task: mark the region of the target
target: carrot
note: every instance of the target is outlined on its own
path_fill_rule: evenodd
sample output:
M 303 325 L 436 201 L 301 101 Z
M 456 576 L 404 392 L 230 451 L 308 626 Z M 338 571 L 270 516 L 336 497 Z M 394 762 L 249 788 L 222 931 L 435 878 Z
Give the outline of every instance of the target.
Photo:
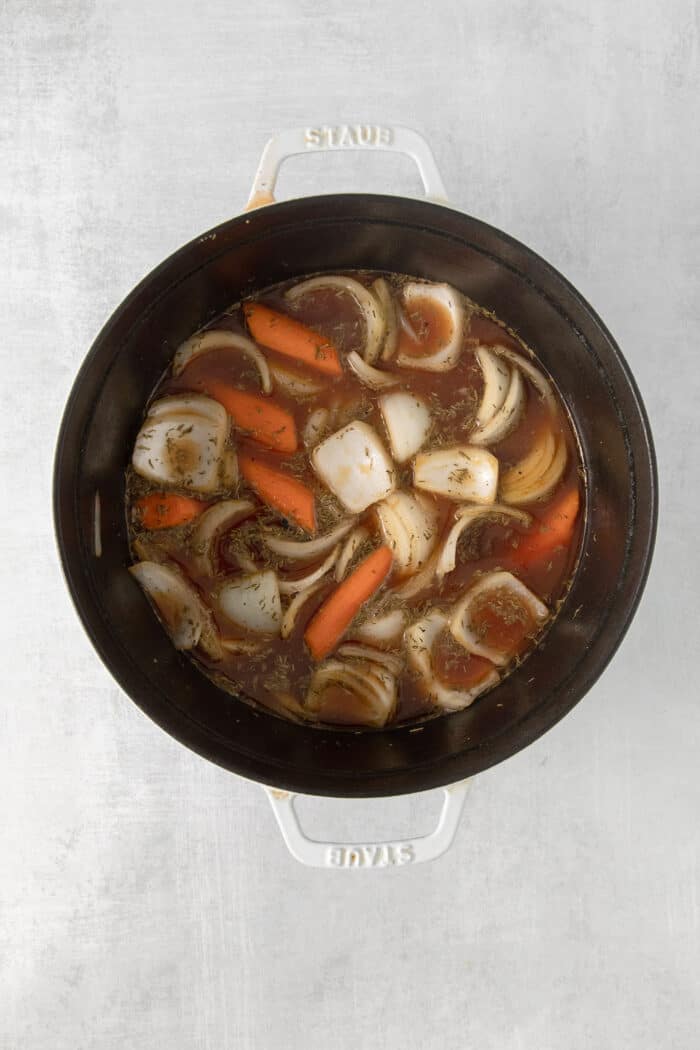
M 524 567 L 543 561 L 547 557 L 558 547 L 565 546 L 571 539 L 580 504 L 579 489 L 570 489 L 551 506 L 544 515 L 520 541 L 512 556 L 516 562 Z
M 155 492 L 138 499 L 133 504 L 139 521 L 146 529 L 153 530 L 172 527 L 185 524 L 191 521 L 207 508 L 207 503 L 185 496 L 169 493 Z
M 390 572 L 393 559 L 391 549 L 383 545 L 367 557 L 356 568 L 330 595 L 313 616 L 306 629 L 304 637 L 314 659 L 321 660 L 332 651 L 352 621 L 364 604 L 377 590 Z
M 266 447 L 276 451 L 290 453 L 296 451 L 298 442 L 295 422 L 290 413 L 268 398 L 231 387 L 224 383 L 215 380 L 207 382 L 206 389 L 207 394 L 221 403 L 232 418 L 237 427 L 247 432 L 253 440 Z
M 300 481 L 256 459 L 252 454 L 242 451 L 238 455 L 239 468 L 242 476 L 267 505 L 277 510 L 309 532 L 314 533 L 316 526 L 315 503 L 313 492 Z
M 337 350 L 324 336 L 286 315 L 275 311 L 259 303 L 247 303 L 243 309 L 250 333 L 255 341 L 268 348 L 312 367 L 328 375 L 338 376 L 343 372 Z

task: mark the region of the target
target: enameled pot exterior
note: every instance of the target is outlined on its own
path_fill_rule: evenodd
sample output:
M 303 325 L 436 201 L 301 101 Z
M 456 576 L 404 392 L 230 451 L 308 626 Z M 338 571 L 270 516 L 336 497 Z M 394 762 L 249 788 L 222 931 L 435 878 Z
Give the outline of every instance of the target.
M 645 582 L 652 551 L 656 518 L 656 480 L 651 435 L 637 388 L 616 344 L 593 310 L 561 275 L 526 247 L 476 219 L 435 203 L 386 196 L 354 194 L 307 198 L 266 207 L 232 219 L 180 249 L 144 279 L 115 312 L 94 343 L 75 382 L 62 423 L 55 461 L 55 513 L 58 542 L 66 578 L 80 617 L 98 653 L 124 690 L 150 717 L 180 741 L 225 768 L 268 785 L 311 794 L 364 797 L 402 794 L 457 782 L 509 757 L 550 728 L 586 693 L 616 650 L 632 617 Z M 409 726 L 358 734 L 287 723 L 217 689 L 187 658 L 172 647 L 140 590 L 125 570 L 129 562 L 124 504 L 124 474 L 146 401 L 181 340 L 211 320 L 234 301 L 279 281 L 316 272 L 364 268 L 397 271 L 451 284 L 502 318 L 535 348 L 558 385 L 578 431 L 587 477 L 587 518 L 581 558 L 573 585 L 556 621 L 537 650 L 493 692 L 467 710 L 428 722 L 417 732 Z

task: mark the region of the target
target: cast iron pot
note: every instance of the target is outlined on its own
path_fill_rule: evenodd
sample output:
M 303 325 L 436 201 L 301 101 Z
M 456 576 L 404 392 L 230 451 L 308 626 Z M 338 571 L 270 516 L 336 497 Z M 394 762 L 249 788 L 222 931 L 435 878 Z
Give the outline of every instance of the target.
M 397 149 L 416 159 L 430 199 L 446 197 L 428 146 L 415 132 L 399 128 L 360 126 L 291 130 L 268 143 L 254 186 L 251 205 L 268 204 L 234 218 L 181 248 L 146 277 L 112 315 L 89 352 L 72 389 L 58 438 L 54 484 L 56 534 L 64 571 L 76 608 L 95 648 L 121 687 L 154 721 L 188 747 L 225 768 L 275 789 L 270 792 L 286 840 L 298 858 L 311 864 L 356 866 L 410 862 L 435 856 L 450 843 L 460 814 L 465 779 L 511 756 L 547 731 L 586 694 L 615 652 L 633 616 L 647 576 L 655 533 L 657 498 L 652 440 L 643 404 L 629 368 L 609 332 L 586 301 L 551 265 L 505 234 L 444 204 L 389 196 L 354 194 L 318 196 L 274 204 L 272 194 L 280 161 L 290 154 L 331 148 Z M 545 638 L 521 668 L 472 708 L 427 722 L 420 733 L 404 727 L 358 734 L 289 723 L 220 691 L 170 643 L 138 585 L 129 577 L 124 475 L 145 404 L 180 342 L 239 298 L 280 281 L 317 272 L 364 269 L 404 272 L 433 281 L 446 281 L 505 320 L 537 351 L 557 384 L 577 431 L 587 478 L 586 522 L 580 562 L 564 605 Z M 438 830 L 424 839 L 378 845 L 319 844 L 306 839 L 295 820 L 291 793 L 360 797 L 397 795 L 443 786 L 447 792 Z

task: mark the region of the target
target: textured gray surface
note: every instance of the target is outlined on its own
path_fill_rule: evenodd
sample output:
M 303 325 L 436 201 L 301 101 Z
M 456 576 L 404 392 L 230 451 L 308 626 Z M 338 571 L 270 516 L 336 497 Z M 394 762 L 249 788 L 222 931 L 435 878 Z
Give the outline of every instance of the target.
M 677 1 L 442 4 L 440 17 L 425 16 L 423 2 L 237 4 L 32 2 L 3 4 L 0 83 L 3 154 L 0 269 L 5 313 L 2 344 L 3 660 L 0 840 L 0 1046 L 5 1050 L 339 1048 L 375 1045 L 410 1050 L 624 1050 L 662 1050 L 696 1046 L 700 1014 L 700 797 L 697 659 L 699 395 L 698 5 Z M 52 446 L 62 406 L 81 358 L 105 318 L 138 279 L 172 249 L 240 208 L 267 133 L 290 124 L 357 119 L 407 122 L 429 136 L 455 204 L 516 235 L 559 266 L 595 305 L 622 344 L 646 397 L 658 443 L 663 503 L 658 554 L 644 603 L 615 662 L 584 703 L 544 739 L 476 782 L 453 852 L 433 866 L 368 874 L 307 872 L 287 856 L 260 789 L 193 757 L 158 730 L 120 693 L 95 657 L 68 602 L 54 554 L 48 505 Z M 283 194 L 347 188 L 418 190 L 408 161 L 347 155 L 294 160 L 280 181 Z M 307 803 L 305 813 L 314 830 L 350 834 L 406 833 L 429 823 L 436 801 L 431 797 L 374 804 Z

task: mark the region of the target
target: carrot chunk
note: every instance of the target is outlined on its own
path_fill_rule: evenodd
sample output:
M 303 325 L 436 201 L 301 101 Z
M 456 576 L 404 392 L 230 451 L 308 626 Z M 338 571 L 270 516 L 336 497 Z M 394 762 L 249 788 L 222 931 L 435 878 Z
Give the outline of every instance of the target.
M 259 303 L 248 303 L 243 308 L 248 328 L 254 340 L 263 346 L 303 363 L 327 375 L 338 376 L 342 374 L 342 368 L 337 350 L 324 336 L 294 319 Z
M 239 390 L 219 381 L 211 381 L 206 384 L 207 394 L 222 404 L 238 428 L 245 431 L 253 440 L 266 447 L 280 452 L 291 453 L 297 450 L 298 442 L 295 421 L 291 414 L 267 397 Z
M 315 500 L 313 492 L 300 481 L 258 460 L 251 453 L 239 452 L 238 461 L 241 474 L 265 504 L 276 510 L 299 525 L 308 532 L 313 533 L 316 527 Z
M 138 499 L 133 504 L 138 521 L 147 529 L 152 530 L 175 527 L 192 521 L 208 507 L 208 503 L 185 496 L 171 493 L 154 492 Z
M 517 563 L 525 567 L 544 561 L 556 548 L 566 546 L 571 540 L 580 505 L 580 497 L 578 489 L 570 489 L 553 504 L 539 521 L 532 526 L 530 531 L 523 536 L 518 546 L 513 552 L 512 556 Z
M 390 572 L 393 558 L 390 548 L 381 546 L 360 563 L 354 571 L 339 585 L 319 608 L 307 626 L 304 636 L 307 645 L 314 659 L 321 660 L 333 650 L 352 621 L 364 604 L 379 588 Z

